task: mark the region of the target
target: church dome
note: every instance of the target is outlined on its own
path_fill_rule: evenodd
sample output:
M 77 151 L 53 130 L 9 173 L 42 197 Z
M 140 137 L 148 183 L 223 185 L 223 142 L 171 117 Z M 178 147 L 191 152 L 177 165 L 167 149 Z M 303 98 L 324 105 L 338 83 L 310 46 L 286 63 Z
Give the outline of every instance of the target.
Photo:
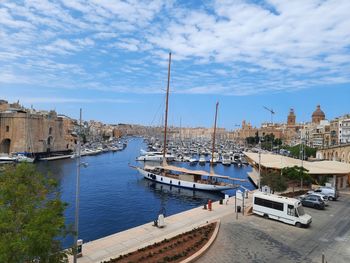
M 325 113 L 321 110 L 320 105 L 317 105 L 317 109 L 313 112 L 312 117 L 321 117 L 325 118 Z
M 325 113 L 321 110 L 320 105 L 317 105 L 317 107 L 315 111 L 313 112 L 312 117 L 312 123 L 320 124 L 320 120 L 321 121 L 325 119 Z

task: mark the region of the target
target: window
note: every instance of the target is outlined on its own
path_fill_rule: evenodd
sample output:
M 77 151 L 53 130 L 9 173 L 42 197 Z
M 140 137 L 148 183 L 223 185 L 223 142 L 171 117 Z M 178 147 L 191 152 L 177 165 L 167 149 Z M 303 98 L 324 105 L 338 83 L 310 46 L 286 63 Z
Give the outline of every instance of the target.
M 287 208 L 287 214 L 291 216 L 295 216 L 295 210 L 293 205 L 288 205 Z
M 53 134 L 52 133 L 52 127 L 50 127 L 49 130 L 49 135 Z
M 281 203 L 274 201 L 268 200 L 261 198 L 255 197 L 254 200 L 254 204 L 277 210 L 283 211 L 284 206 L 283 203 Z
M 170 184 L 172 184 L 172 180 L 170 180 Z
M 161 176 L 161 181 L 163 181 L 163 178 Z
M 180 180 L 178 183 L 179 187 L 181 184 Z
M 6 132 L 9 132 L 9 126 L 6 126 Z

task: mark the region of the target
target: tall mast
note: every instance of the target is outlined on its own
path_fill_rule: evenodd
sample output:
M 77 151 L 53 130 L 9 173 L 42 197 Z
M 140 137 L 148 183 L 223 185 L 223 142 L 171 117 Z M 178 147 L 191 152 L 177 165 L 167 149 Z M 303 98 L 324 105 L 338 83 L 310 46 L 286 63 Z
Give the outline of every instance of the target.
M 213 168 L 213 162 L 215 147 L 216 130 L 217 119 L 217 115 L 218 111 L 219 102 L 217 102 L 216 105 L 215 117 L 214 124 L 213 138 L 212 141 L 212 149 L 211 166 L 211 171 L 209 172 L 213 173 L 212 166 Z
M 168 112 L 168 101 L 169 97 L 170 79 L 170 75 L 171 57 L 171 51 L 169 54 L 168 72 L 167 90 L 166 95 L 166 100 L 165 117 L 164 134 L 163 154 L 163 165 L 166 165 L 166 157 L 165 159 L 167 144 L 167 130 Z

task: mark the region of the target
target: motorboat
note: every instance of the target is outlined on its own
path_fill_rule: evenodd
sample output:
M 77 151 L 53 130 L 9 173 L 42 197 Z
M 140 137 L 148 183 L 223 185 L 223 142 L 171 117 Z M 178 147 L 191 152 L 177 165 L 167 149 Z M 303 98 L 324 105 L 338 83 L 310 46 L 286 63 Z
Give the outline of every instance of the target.
M 199 161 L 198 161 L 200 165 L 204 165 L 206 162 L 205 155 L 200 155 Z
M 222 157 L 222 164 L 228 166 L 232 165 L 231 164 L 231 159 L 229 155 L 225 154 L 223 154 Z
M 135 160 L 140 161 L 145 161 L 158 162 L 162 162 L 164 158 L 162 153 L 160 152 L 149 152 L 141 151 L 141 155 Z M 165 155 L 166 161 L 170 162 L 175 160 L 175 158 L 173 155 L 167 154 Z
M 8 155 L 0 155 L 0 163 L 11 163 L 16 161 L 16 158 L 14 157 L 12 157 Z
M 16 160 L 16 162 L 21 162 L 32 163 L 34 162 L 34 158 L 29 157 L 23 154 L 17 154 L 13 156 Z

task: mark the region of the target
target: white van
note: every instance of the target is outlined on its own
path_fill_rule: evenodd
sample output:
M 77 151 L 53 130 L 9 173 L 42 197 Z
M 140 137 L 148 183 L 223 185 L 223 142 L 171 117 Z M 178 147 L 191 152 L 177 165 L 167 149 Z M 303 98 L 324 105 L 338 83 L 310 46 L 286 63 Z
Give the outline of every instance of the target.
M 309 226 L 312 221 L 312 217 L 304 212 L 304 210 L 301 204 L 300 200 L 292 198 L 284 197 L 276 195 L 259 192 L 255 192 L 253 195 L 253 213 L 258 215 L 277 220 L 281 221 L 285 223 L 294 225 L 298 227 L 305 226 Z
M 322 186 L 313 191 L 316 193 L 319 193 L 327 196 L 329 200 L 335 201 L 339 197 L 339 193 L 332 187 L 324 186 Z

